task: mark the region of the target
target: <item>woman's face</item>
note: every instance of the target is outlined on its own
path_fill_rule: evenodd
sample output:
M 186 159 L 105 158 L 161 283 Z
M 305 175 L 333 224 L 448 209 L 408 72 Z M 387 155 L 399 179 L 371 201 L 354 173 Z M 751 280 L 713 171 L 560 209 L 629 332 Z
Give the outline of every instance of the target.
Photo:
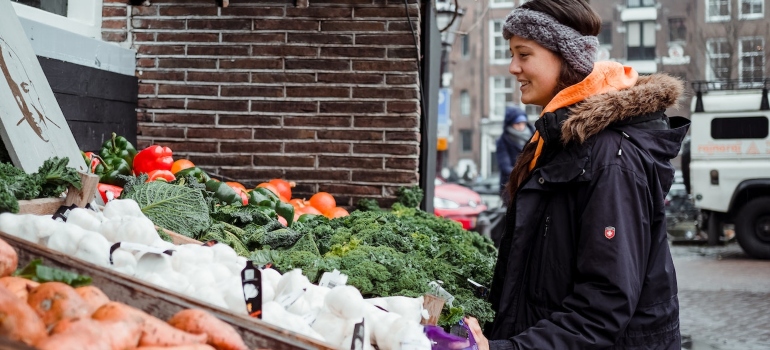
M 555 95 L 555 91 L 560 73 L 561 67 L 561 60 L 556 54 L 532 40 L 525 39 L 518 36 L 513 36 L 509 42 L 512 57 L 509 68 L 509 72 L 514 75 L 521 84 L 521 101 L 525 104 L 531 104 L 545 107 Z

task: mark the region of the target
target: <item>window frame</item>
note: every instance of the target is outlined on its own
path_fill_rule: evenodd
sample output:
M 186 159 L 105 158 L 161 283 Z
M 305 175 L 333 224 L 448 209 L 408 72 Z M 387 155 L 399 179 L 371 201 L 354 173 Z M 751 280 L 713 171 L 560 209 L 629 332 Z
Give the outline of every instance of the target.
M 714 68 L 711 61 L 715 59 L 726 58 L 730 59 L 732 54 L 728 47 L 728 52 L 724 53 L 714 54 L 712 51 L 712 45 L 717 42 L 721 42 L 728 43 L 727 38 L 712 38 L 707 40 L 705 53 L 706 57 L 706 80 L 713 81 L 721 81 L 726 80 L 731 78 L 730 76 L 718 78 Z M 732 62 L 728 63 L 727 72 L 729 75 L 730 71 L 729 66 Z
M 732 0 L 705 0 L 705 10 L 706 22 L 716 22 L 729 21 L 731 17 L 732 7 Z M 727 15 L 718 15 L 712 16 L 710 13 L 711 3 L 712 1 L 721 2 L 727 2 Z
M 687 40 L 687 35 L 686 18 L 684 17 L 669 17 L 668 20 L 669 38 L 669 42 L 686 42 Z M 676 20 L 681 21 L 681 28 L 683 28 L 683 38 L 674 38 L 673 36 L 674 32 L 674 28 L 672 26 L 672 20 Z
M 627 9 L 628 8 L 638 8 L 649 7 L 653 7 L 657 4 L 655 0 L 627 0 L 625 1 Z M 640 3 L 638 4 L 640 5 L 632 5 L 631 3 L 632 1 Z M 645 4 L 645 2 L 651 2 L 651 4 Z
M 514 0 L 488 0 L 489 2 L 489 7 L 492 8 L 503 8 L 508 7 L 513 8 L 515 5 Z M 495 2 L 498 1 L 500 2 Z
M 770 133 L 770 120 L 765 116 L 747 116 L 745 117 L 716 117 L 711 120 L 710 124 L 710 137 L 714 140 L 762 140 L 766 139 Z M 747 130 L 749 135 L 737 135 L 736 133 L 742 132 Z M 729 123 L 738 125 L 738 130 L 730 127 Z M 750 119 L 756 121 L 756 123 L 750 123 Z M 723 134 L 715 133 L 716 131 Z
M 596 37 L 599 39 L 600 45 L 612 45 L 613 35 L 613 22 L 609 21 L 605 22 L 602 22 L 601 27 L 600 34 Z M 603 35 L 604 36 L 609 36 L 609 40 L 606 42 L 602 40 Z
M 515 99 L 514 92 L 515 84 L 513 76 L 494 76 L 489 78 L 489 120 L 504 121 L 505 107 L 513 104 Z M 503 103 L 503 109 L 500 114 L 495 113 L 495 110 L 497 99 L 496 95 L 509 93 L 511 98 L 508 102 L 504 96 Z M 500 88 L 495 87 L 496 80 L 502 80 L 502 87 Z M 510 88 L 506 88 L 505 85 L 506 80 L 510 81 Z M 506 89 L 510 89 L 507 92 Z
M 626 61 L 651 61 L 657 59 L 657 25 L 656 21 L 630 21 L 625 23 L 626 31 L 626 43 L 625 47 L 626 51 Z M 639 24 L 639 46 L 630 47 L 629 43 L 630 41 L 629 36 L 631 32 L 628 27 L 634 24 Z M 644 42 L 645 38 L 644 34 L 646 25 L 645 24 L 653 26 L 653 42 L 652 46 L 645 46 Z M 640 54 L 636 55 L 637 57 L 632 58 L 631 51 L 632 48 L 638 49 Z
M 102 16 L 103 0 L 70 0 L 68 4 L 67 17 L 52 13 L 30 6 L 15 2 L 10 2 L 18 17 L 47 25 L 84 36 L 101 40 Z
M 471 55 L 471 46 L 469 34 L 465 34 L 460 36 L 460 49 L 461 57 L 466 59 L 470 57 Z
M 510 63 L 510 47 L 507 43 L 508 41 L 503 38 L 501 31 L 496 31 L 495 26 L 496 22 L 500 24 L 501 29 L 503 21 L 501 18 L 496 20 L 489 20 L 489 28 L 490 32 L 489 39 L 490 50 L 489 53 L 490 55 L 489 60 L 490 64 L 495 65 L 506 65 Z M 505 58 L 496 58 L 495 55 L 498 49 L 501 49 Z M 504 48 L 499 48 L 495 42 L 497 38 L 501 39 L 504 46 Z
M 461 108 L 459 108 L 461 116 L 466 117 L 471 115 L 472 107 L 472 103 L 470 94 L 467 89 L 463 89 L 460 93 L 459 103 Z
M 459 151 L 462 153 L 468 153 L 473 152 L 473 129 L 460 129 L 458 132 L 460 140 L 460 144 Z M 466 144 L 466 135 L 468 142 Z
M 763 85 L 761 80 L 765 79 L 764 78 L 766 60 L 764 48 L 765 44 L 765 38 L 761 36 L 751 36 L 749 37 L 740 37 L 738 41 L 738 76 L 740 84 L 748 84 L 752 85 L 756 84 Z M 744 56 L 749 57 L 761 57 L 761 64 L 760 66 L 762 74 L 761 72 L 760 82 L 755 81 L 751 81 L 747 82 L 744 81 L 744 71 L 743 60 Z M 750 52 L 748 55 L 744 55 L 743 46 L 745 40 L 760 40 L 761 42 L 762 50 L 758 52 L 754 51 Z
M 764 12 L 765 8 L 764 4 L 765 0 L 739 0 L 738 3 L 739 18 L 742 19 L 759 19 L 764 18 Z M 744 14 L 743 11 L 743 3 L 748 1 L 756 2 L 760 5 L 761 9 L 761 13 L 752 13 Z

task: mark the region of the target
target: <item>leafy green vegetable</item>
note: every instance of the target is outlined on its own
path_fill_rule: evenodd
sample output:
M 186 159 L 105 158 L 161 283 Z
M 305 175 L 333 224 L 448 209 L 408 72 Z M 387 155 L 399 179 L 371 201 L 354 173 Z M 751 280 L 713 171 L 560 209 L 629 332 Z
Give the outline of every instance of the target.
M 206 231 L 203 235 L 198 238 L 200 241 L 204 242 L 212 240 L 215 240 L 220 243 L 226 244 L 233 248 L 238 255 L 245 256 L 249 256 L 249 251 L 242 241 L 242 237 L 246 234 L 244 230 L 236 226 L 222 222 L 215 222 Z
M 49 197 L 58 197 L 70 186 L 81 189 L 81 177 L 75 169 L 66 167 L 69 162 L 67 157 L 62 158 L 54 157 L 45 161 L 36 174 L 28 174 L 9 163 L 0 163 L 0 208 L 0 212 L 10 211 L 16 213 L 19 209 L 18 200 L 26 200 Z
M 226 205 L 216 206 L 211 213 L 211 217 L 212 219 L 236 225 L 246 225 L 252 223 L 262 225 L 266 225 L 273 221 L 277 221 L 277 217 L 275 211 L 268 208 L 256 206 L 250 204 L 245 206 L 235 205 Z
M 0 212 L 8 212 L 17 213 L 19 210 L 19 205 L 18 201 L 11 190 L 9 189 L 7 184 L 0 182 Z
M 82 187 L 80 176 L 77 171 L 73 168 L 68 167 L 69 160 L 66 156 L 62 158 L 54 157 L 45 161 L 43 164 L 33 176 L 37 176 L 41 184 L 40 197 L 57 197 L 67 190 L 70 185 L 78 189 Z
M 143 173 L 140 177 L 130 178 L 121 194 L 120 199 L 133 199 L 138 203 L 143 213 L 157 225 L 188 237 L 196 238 L 212 224 L 209 215 L 209 209 L 200 190 L 182 186 L 170 184 L 162 181 L 140 182 L 142 178 L 147 178 Z
M 75 288 L 90 285 L 93 280 L 89 277 L 55 268 L 42 265 L 43 261 L 40 258 L 33 260 L 26 266 L 14 272 L 13 276 L 25 278 L 39 283 L 52 282 L 61 282 L 69 285 Z
M 357 203 L 357 209 L 363 211 L 377 211 L 382 210 L 376 200 L 368 198 L 362 198 L 364 199 L 360 199 Z
M 414 186 L 412 187 L 402 187 L 397 190 L 397 202 L 407 207 L 414 208 L 418 207 L 422 201 L 424 196 L 422 189 L 418 186 Z

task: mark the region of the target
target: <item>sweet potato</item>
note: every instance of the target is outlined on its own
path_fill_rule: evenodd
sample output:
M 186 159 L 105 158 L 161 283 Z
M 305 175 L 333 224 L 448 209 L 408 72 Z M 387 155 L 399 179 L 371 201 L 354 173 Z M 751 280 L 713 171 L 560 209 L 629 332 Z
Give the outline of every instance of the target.
M 175 328 L 159 319 L 152 316 L 138 309 L 116 302 L 109 302 L 94 312 L 91 318 L 102 321 L 142 320 L 142 332 L 138 346 L 159 346 L 164 347 L 195 344 L 205 344 L 208 336 L 204 334 L 191 334 Z
M 94 286 L 85 286 L 83 287 L 75 288 L 75 290 L 88 305 L 89 307 L 89 314 L 91 314 L 99 308 L 111 300 L 98 288 Z
M 218 350 L 248 350 L 241 337 L 233 327 L 205 311 L 197 309 L 187 309 L 179 312 L 168 320 L 168 324 L 178 329 L 194 334 L 206 334 L 208 337 L 207 344 L 211 345 Z
M 10 276 L 17 268 L 18 262 L 18 256 L 15 250 L 8 243 L 1 239 L 0 240 L 0 277 Z
M 191 345 L 186 345 L 167 347 L 160 347 L 154 346 L 140 347 L 135 350 L 214 350 L 216 349 L 206 344 L 193 344 Z
M 140 339 L 142 327 L 142 323 L 130 320 L 118 321 L 100 321 L 89 318 L 73 318 L 59 321 L 50 332 L 51 336 L 70 333 L 88 335 L 91 330 L 95 330 L 96 332 L 105 336 L 103 340 L 101 336 L 97 337 L 99 341 L 109 346 L 109 349 L 116 350 L 133 349 L 137 347 Z
M 109 336 L 97 322 L 86 318 L 79 318 L 62 320 L 54 329 L 51 336 L 35 344 L 36 348 L 43 350 L 112 350 Z
M 31 307 L 25 303 L 18 300 L 17 296 L 3 287 L 0 287 L 0 335 L 11 339 L 23 342 L 29 345 L 33 345 L 47 337 L 46 326 Z
M 28 305 L 32 307 L 48 328 L 63 319 L 89 316 L 88 304 L 83 300 L 73 288 L 66 284 L 58 282 L 47 282 L 41 284 L 30 292 L 27 301 Z
M 19 277 L 8 276 L 0 278 L 0 285 L 4 287 L 14 294 L 20 299 L 26 303 L 28 297 L 29 291 L 39 286 L 39 283 L 34 281 Z

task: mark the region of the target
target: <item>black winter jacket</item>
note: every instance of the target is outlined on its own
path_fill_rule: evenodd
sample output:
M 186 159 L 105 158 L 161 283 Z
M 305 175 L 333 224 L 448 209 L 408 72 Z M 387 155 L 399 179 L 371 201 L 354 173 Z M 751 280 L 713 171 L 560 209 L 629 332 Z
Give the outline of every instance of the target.
M 674 173 L 670 160 L 676 156 L 689 125 L 685 118 L 667 118 L 662 111 L 675 103 L 682 90 L 681 82 L 664 74 L 640 78 L 635 86 L 627 90 L 594 96 L 576 105 L 546 114 L 537 121 L 536 127 L 546 143 L 535 169 L 517 192 L 514 205 L 509 207 L 490 296 L 497 317 L 486 332 L 492 349 L 681 349 L 676 277 L 666 235 L 664 199 L 673 181 Z

